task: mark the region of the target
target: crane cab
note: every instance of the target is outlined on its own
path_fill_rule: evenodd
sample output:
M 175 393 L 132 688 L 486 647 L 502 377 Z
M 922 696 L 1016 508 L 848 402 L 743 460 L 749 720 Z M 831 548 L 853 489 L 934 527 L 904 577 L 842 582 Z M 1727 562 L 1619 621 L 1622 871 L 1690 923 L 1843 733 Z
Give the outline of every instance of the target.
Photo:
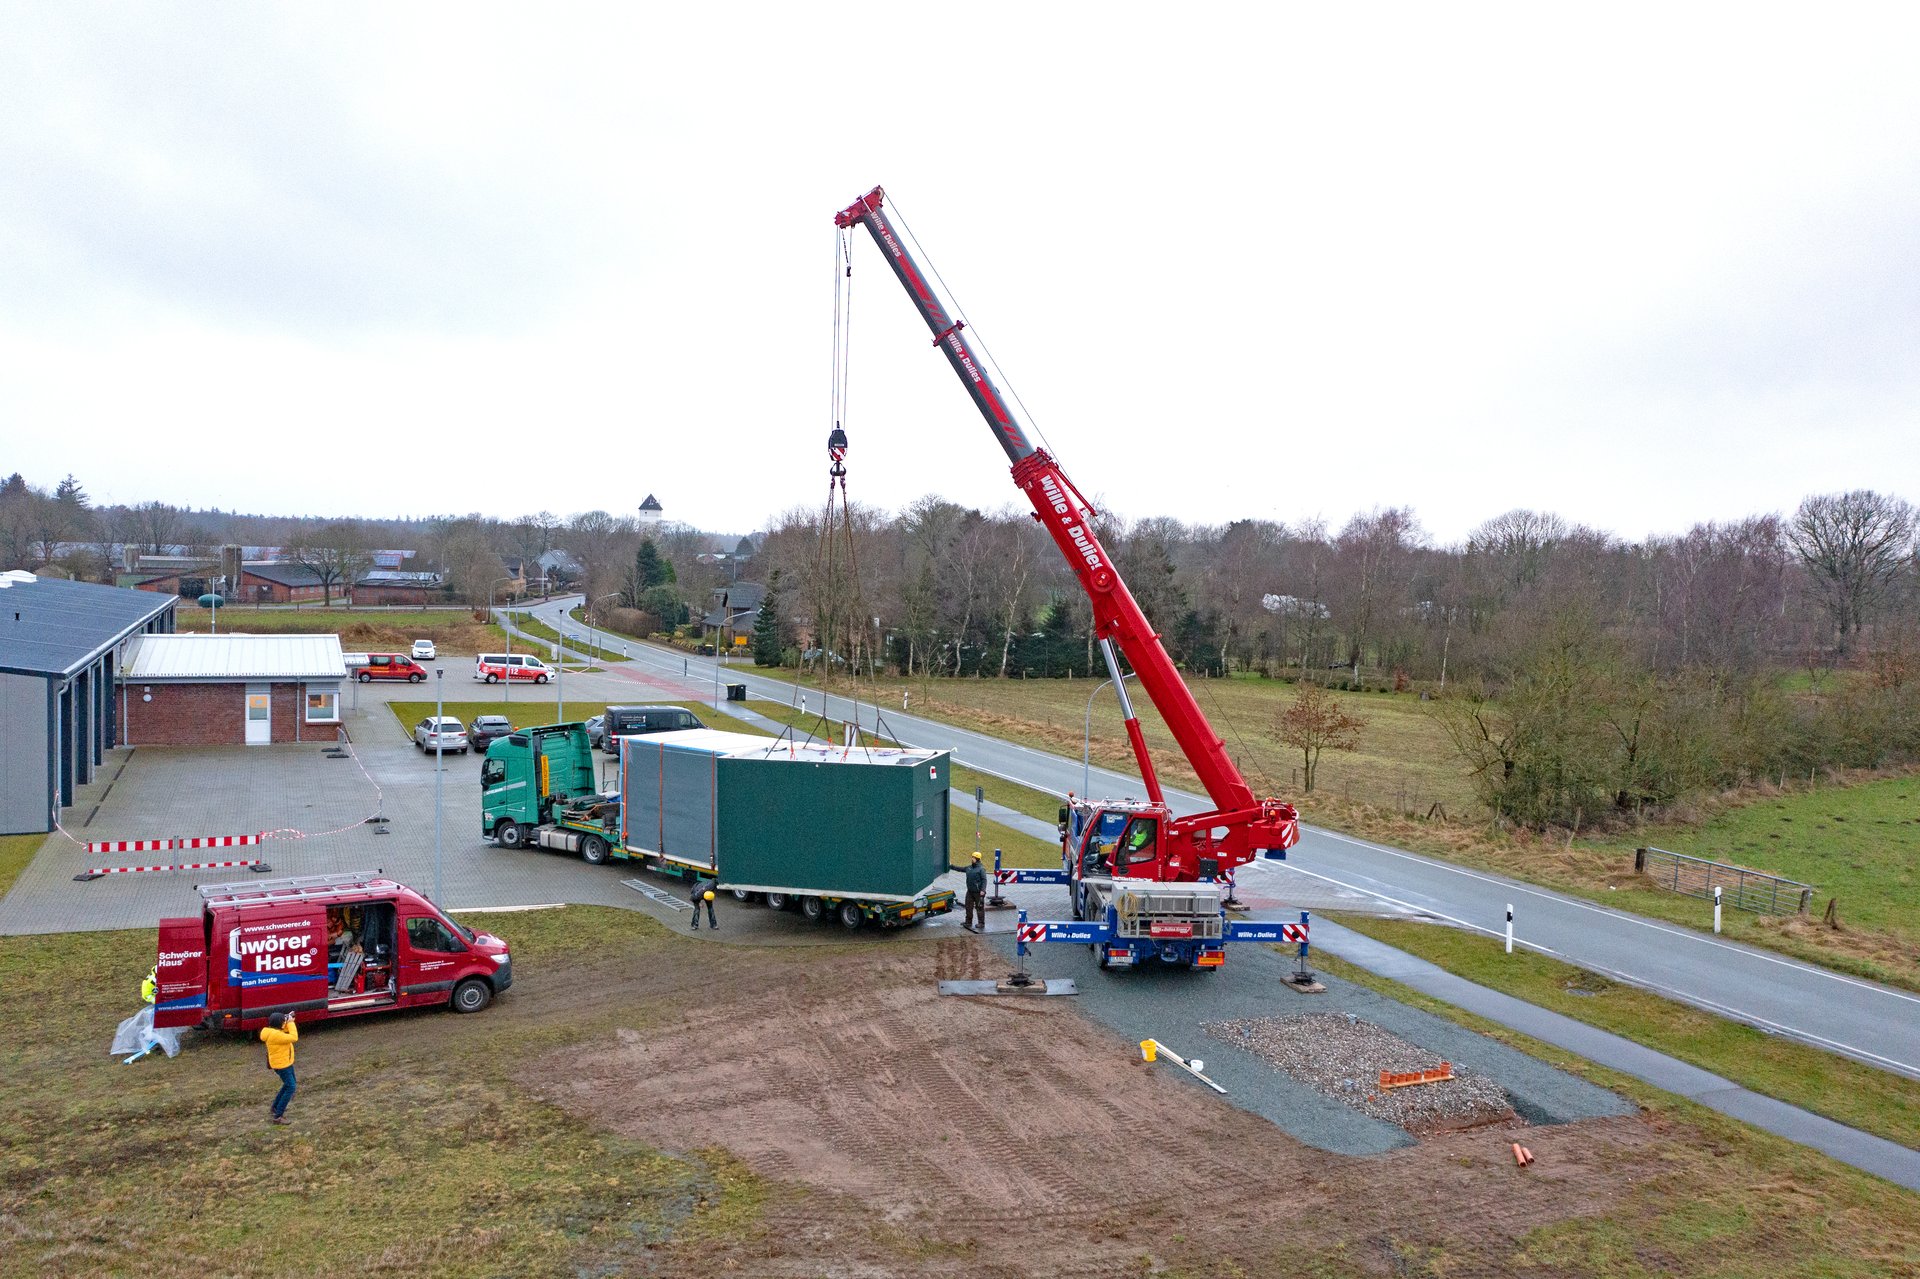
M 1069 795 L 1069 804 L 1062 809 L 1061 831 L 1063 864 L 1066 874 L 1075 919 L 1097 916 L 1116 878 L 1164 880 L 1164 833 L 1170 814 L 1165 805 L 1140 800 L 1102 801 L 1077 800 Z

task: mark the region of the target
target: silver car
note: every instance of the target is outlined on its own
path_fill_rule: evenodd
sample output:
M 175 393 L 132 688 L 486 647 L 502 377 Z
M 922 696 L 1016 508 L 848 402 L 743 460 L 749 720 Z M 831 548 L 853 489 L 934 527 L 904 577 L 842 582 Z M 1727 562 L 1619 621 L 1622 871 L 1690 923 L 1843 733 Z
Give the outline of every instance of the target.
M 437 749 L 444 754 L 458 753 L 465 754 L 470 749 L 464 725 L 458 719 L 451 717 L 427 717 L 416 725 L 413 734 L 416 746 L 424 752 L 433 752 Z

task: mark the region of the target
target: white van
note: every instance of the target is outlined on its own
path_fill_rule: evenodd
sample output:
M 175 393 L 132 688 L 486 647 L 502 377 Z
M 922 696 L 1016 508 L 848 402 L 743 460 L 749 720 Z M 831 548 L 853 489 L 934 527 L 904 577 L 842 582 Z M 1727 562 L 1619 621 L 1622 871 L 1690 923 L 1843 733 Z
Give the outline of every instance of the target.
M 481 654 L 476 657 L 473 679 L 490 684 L 505 680 L 512 682 L 524 681 L 545 684 L 551 677 L 551 670 L 538 657 L 524 654 Z

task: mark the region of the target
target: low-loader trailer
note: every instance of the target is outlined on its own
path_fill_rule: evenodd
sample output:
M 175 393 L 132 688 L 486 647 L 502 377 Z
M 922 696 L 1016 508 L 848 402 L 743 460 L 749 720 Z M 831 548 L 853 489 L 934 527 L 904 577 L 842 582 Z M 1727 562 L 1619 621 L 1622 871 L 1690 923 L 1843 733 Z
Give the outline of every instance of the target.
M 835 918 L 845 926 L 900 926 L 952 910 L 954 893 L 935 884 L 947 869 L 949 758 L 948 752 L 835 746 L 700 729 L 621 739 L 618 788 L 602 792 L 595 776 L 595 756 L 583 724 L 571 723 L 524 729 L 492 743 L 482 767 L 482 833 L 505 848 L 536 847 L 577 854 L 591 864 L 634 860 L 661 872 L 711 880 L 741 901 L 762 900 L 775 909 L 795 908 L 811 919 Z

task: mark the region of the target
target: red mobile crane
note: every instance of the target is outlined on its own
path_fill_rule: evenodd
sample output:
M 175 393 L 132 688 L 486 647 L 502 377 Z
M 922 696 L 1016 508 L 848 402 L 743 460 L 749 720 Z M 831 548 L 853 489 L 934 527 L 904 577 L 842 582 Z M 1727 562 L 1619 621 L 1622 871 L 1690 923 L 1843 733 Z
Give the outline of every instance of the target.
M 1149 800 L 1094 803 L 1080 798 L 1063 828 L 1063 858 L 1077 918 L 1098 917 L 1114 878 L 1184 884 L 1209 880 L 1262 854 L 1279 857 L 1299 840 L 1298 815 L 1292 804 L 1256 797 L 1208 722 L 1166 650 L 1092 529 L 1093 509 L 1046 450 L 1035 446 L 970 346 L 962 323 L 953 319 L 884 212 L 884 190 L 878 186 L 835 216 L 836 227 L 866 226 L 1009 459 L 1012 477 L 1074 572 L 1092 605 L 1095 631 L 1116 690 Z M 1168 807 L 1113 653 L 1117 643 L 1216 807 L 1207 812 L 1179 818 Z

